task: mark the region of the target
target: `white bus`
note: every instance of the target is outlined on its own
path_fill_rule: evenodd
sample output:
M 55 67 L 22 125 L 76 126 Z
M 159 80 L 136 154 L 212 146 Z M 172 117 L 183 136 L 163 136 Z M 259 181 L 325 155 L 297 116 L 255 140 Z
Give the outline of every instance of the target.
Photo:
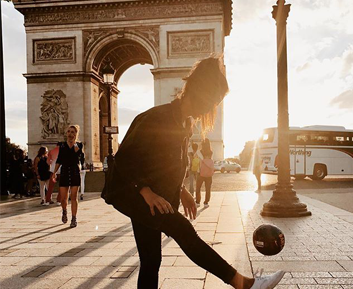
M 291 175 L 297 179 L 301 179 L 307 176 L 316 180 L 321 180 L 328 175 L 353 175 L 353 131 L 340 126 L 316 126 L 296 127 L 290 127 L 289 132 L 290 156 L 290 169 Z M 277 162 L 276 160 L 278 152 L 278 132 L 277 128 L 266 128 L 258 143 L 260 154 L 263 160 L 263 173 L 277 173 Z

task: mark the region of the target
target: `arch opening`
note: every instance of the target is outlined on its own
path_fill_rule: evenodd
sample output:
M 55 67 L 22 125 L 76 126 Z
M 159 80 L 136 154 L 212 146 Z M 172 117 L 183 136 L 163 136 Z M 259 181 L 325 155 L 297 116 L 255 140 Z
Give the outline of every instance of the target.
M 108 155 L 108 135 L 104 133 L 104 126 L 109 126 L 109 114 L 112 126 L 119 126 L 120 131 L 118 115 L 118 96 L 120 92 L 120 79 L 127 70 L 133 66 L 139 66 L 147 64 L 148 68 L 143 70 L 146 72 L 142 75 L 139 73 L 131 75 L 137 86 L 144 81 L 146 73 L 150 75 L 150 86 L 149 90 L 152 92 L 151 103 L 147 107 L 152 107 L 154 103 L 153 76 L 150 71 L 153 67 L 153 59 L 149 52 L 143 45 L 136 41 L 124 38 L 122 39 L 116 39 L 107 43 L 97 51 L 92 61 L 91 71 L 98 77 L 98 91 L 100 92 L 99 103 L 97 104 L 99 113 L 99 130 L 98 134 L 99 150 L 98 148 L 100 162 L 104 162 L 104 158 Z M 109 62 L 115 70 L 114 82 L 111 87 L 103 83 L 103 75 L 102 70 Z M 113 135 L 112 145 L 113 149 L 113 154 L 117 151 L 119 143 L 123 138 L 117 135 Z M 135 110 L 133 105 L 121 110 L 122 117 L 126 116 L 126 110 L 131 117 L 131 111 L 136 112 L 132 114 L 137 115 L 141 110 Z M 126 134 L 126 121 L 121 128 L 122 135 Z M 125 90 L 126 85 L 123 85 L 123 90 Z M 127 92 L 123 96 L 131 94 Z M 136 103 L 142 102 L 136 99 Z M 110 114 L 109 112 L 109 102 L 110 104 Z

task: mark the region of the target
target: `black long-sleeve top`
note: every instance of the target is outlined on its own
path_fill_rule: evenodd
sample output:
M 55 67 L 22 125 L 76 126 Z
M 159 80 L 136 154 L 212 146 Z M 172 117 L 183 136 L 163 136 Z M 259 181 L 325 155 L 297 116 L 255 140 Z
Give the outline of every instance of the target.
M 70 148 L 67 143 L 68 142 L 62 142 L 59 148 L 59 152 L 58 157 L 56 161 L 56 163 L 61 165 L 64 166 L 70 167 L 77 166 L 80 164 L 82 157 L 84 160 L 83 144 L 81 143 L 77 143 L 79 149 L 76 153 L 75 151 L 75 147 Z
M 109 169 L 108 174 L 102 196 L 108 204 L 111 204 L 120 211 L 130 217 L 139 219 L 152 227 L 158 227 L 161 221 L 157 215 L 151 219 L 151 215 L 147 204 L 139 193 L 142 187 L 150 187 L 152 191 L 166 199 L 177 210 L 180 200 L 180 191 L 185 175 L 187 164 L 187 151 L 188 139 L 190 132 L 190 128 L 184 128 L 180 109 L 180 100 L 178 99 L 169 104 L 155 107 L 139 115 L 135 118 L 128 131 L 116 154 L 113 169 Z

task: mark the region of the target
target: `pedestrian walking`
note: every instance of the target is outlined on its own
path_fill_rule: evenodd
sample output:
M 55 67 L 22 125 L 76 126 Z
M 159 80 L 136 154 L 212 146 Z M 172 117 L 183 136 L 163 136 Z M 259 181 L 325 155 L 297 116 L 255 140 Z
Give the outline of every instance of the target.
M 85 191 L 85 178 L 86 174 L 85 165 L 85 156 L 83 152 L 82 151 L 80 158 L 80 176 L 81 180 L 80 185 L 80 200 L 83 200 Z
M 54 188 L 55 182 L 59 179 L 57 175 L 60 175 L 60 166 L 56 173 L 56 177 L 54 180 L 53 176 L 55 169 L 56 163 L 57 157 L 58 159 L 59 150 L 61 143 L 62 142 L 57 142 L 56 147 L 49 151 L 47 161 L 50 167 L 50 171 L 51 175 L 49 183 L 49 186 L 46 199 L 46 202 L 53 203 L 52 199 L 52 195 Z M 61 203 L 60 190 L 57 195 L 57 205 L 61 205 Z
M 187 159 L 188 143 L 191 126 L 190 117 L 201 119 L 203 135 L 213 127 L 217 105 L 221 102 L 228 91 L 228 86 L 225 76 L 225 69 L 221 59 L 214 57 L 210 57 L 197 63 L 191 71 L 182 90 L 179 94 L 177 99 L 168 104 L 155 107 L 137 116 L 131 125 L 115 156 L 114 165 L 109 169 L 102 196 L 108 204 L 112 204 L 116 209 L 131 218 L 136 243 L 140 259 L 140 268 L 138 280 L 138 289 L 158 289 L 158 274 L 161 262 L 161 236 L 162 232 L 174 239 L 190 259 L 203 268 L 234 287 L 240 289 L 260 289 L 273 288 L 284 275 L 283 271 L 264 277 L 248 278 L 240 274 L 199 237 L 191 223 L 178 210 L 180 200 L 183 206 L 186 217 L 195 218 L 197 212 L 195 201 L 183 183 L 188 163 Z
M 13 198 L 22 198 L 24 193 L 24 179 L 23 175 L 24 169 L 24 153 L 22 149 L 17 148 L 14 153 L 12 157 L 10 158 L 9 171 L 9 175 L 10 183 L 9 185 L 11 194 L 14 194 Z
M 34 161 L 34 166 L 36 174 L 39 184 L 40 187 L 41 205 L 49 205 L 49 202 L 46 202 L 46 189 L 47 191 L 49 187 L 49 183 L 50 175 L 49 166 L 47 162 L 48 151 L 47 147 L 43 146 L 38 150 L 38 153 Z
M 192 145 L 192 153 L 191 151 L 190 155 L 189 182 L 189 191 L 193 197 L 194 195 L 195 190 L 194 187 L 194 182 L 197 183 L 198 173 L 199 175 L 200 163 L 200 158 L 198 154 L 198 144 L 194 143 Z
M 68 205 L 69 189 L 71 194 L 71 207 L 72 217 L 70 225 L 71 228 L 76 227 L 77 225 L 78 197 L 77 199 L 78 189 L 81 183 L 80 176 L 80 169 L 79 167 L 81 155 L 83 152 L 83 144 L 80 142 L 78 142 L 79 130 L 79 125 L 72 125 L 68 127 L 66 133 L 67 141 L 60 144 L 58 157 L 56 161 L 55 169 L 52 177 L 55 182 L 56 178 L 56 174 L 60 166 L 61 166 L 60 178 L 59 183 L 59 187 L 61 199 L 62 211 L 62 222 L 66 224 L 68 220 L 67 215 L 67 207 Z
M 212 177 L 214 173 L 214 163 L 212 159 L 213 152 L 211 148 L 210 142 L 208 138 L 207 138 L 202 142 L 201 147 L 202 145 L 201 153 L 203 157 L 200 167 L 200 172 L 197 180 L 196 191 L 196 206 L 198 207 L 200 206 L 201 196 L 201 188 L 203 183 L 205 183 L 205 188 L 206 194 L 205 198 L 204 205 L 205 208 L 209 207 L 209 202 L 211 197 L 211 193 Z
M 29 197 L 34 196 L 35 194 L 34 189 L 35 183 L 36 185 L 37 180 L 33 165 L 32 159 L 27 159 L 25 163 L 24 164 L 24 173 L 26 180 L 25 188 L 26 196 Z
M 260 192 L 261 192 L 261 186 L 262 188 L 261 179 L 262 169 L 263 161 L 260 155 L 259 149 L 257 146 L 254 148 L 253 155 L 253 174 L 255 175 L 257 182 L 257 191 Z

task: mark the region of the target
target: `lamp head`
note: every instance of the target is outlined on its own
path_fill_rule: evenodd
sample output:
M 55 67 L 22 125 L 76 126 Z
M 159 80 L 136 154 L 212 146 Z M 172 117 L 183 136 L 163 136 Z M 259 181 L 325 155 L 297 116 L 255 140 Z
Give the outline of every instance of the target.
M 111 62 L 108 62 L 102 70 L 104 83 L 107 84 L 113 84 L 114 82 L 114 78 L 115 70 L 112 66 Z

